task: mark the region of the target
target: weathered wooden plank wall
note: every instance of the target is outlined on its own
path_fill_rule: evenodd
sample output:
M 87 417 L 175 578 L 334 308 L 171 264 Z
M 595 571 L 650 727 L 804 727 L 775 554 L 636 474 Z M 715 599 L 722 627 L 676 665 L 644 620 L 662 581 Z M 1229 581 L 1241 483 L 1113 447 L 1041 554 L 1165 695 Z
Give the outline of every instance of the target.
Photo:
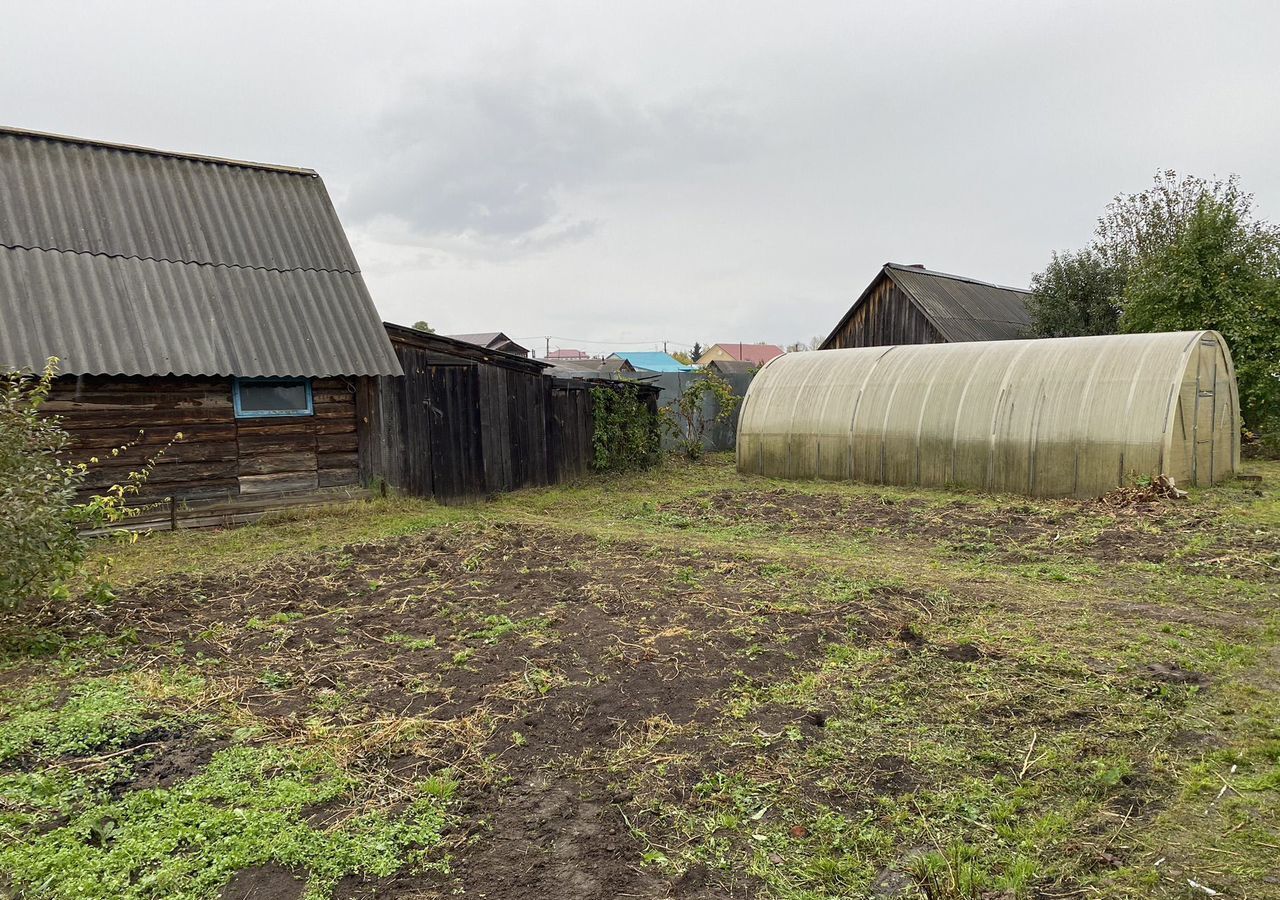
M 943 338 L 916 306 L 890 278 L 883 276 L 854 311 L 852 315 L 824 345 L 823 349 L 839 349 L 900 344 L 916 344 L 942 342 Z
M 588 385 L 553 384 L 549 393 L 548 418 L 548 477 L 550 482 L 558 483 L 587 474 L 594 451 L 592 436 L 594 432 L 593 398 Z
M 171 495 L 184 499 L 247 496 L 359 484 L 358 442 L 354 386 L 344 379 L 316 379 L 313 383 L 314 416 L 271 419 L 235 419 L 230 378 L 86 376 L 59 378 L 43 411 L 60 417 L 71 438 L 72 461 L 100 460 L 91 466 L 82 494 L 98 493 L 142 467 L 146 459 L 169 444 L 137 497 L 141 503 Z M 131 445 L 113 458 L 111 451 L 126 444 Z
M 394 340 L 405 377 L 371 379 L 360 389 L 357 400 L 361 439 L 360 475 L 367 484 L 380 480 L 398 490 L 447 502 L 464 502 L 491 494 L 564 481 L 589 472 L 594 424 L 591 383 L 560 381 L 543 375 L 523 362 L 513 364 L 459 356 Z

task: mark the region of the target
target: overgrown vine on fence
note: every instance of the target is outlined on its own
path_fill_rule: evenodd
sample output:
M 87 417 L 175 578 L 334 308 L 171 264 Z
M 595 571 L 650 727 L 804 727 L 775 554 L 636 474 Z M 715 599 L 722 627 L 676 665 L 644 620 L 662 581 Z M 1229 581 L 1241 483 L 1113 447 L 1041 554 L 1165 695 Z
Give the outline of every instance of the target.
M 620 382 L 610 387 L 593 387 L 592 392 L 594 407 L 593 454 L 592 467 L 597 471 L 623 471 L 650 467 L 658 463 L 660 451 L 660 434 L 656 415 L 636 386 Z

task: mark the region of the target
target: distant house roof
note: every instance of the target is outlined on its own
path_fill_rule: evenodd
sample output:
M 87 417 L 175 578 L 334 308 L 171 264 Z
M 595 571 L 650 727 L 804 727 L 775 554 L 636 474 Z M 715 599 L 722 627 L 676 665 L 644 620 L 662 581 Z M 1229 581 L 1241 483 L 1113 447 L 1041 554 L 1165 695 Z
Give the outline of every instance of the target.
M 920 266 L 886 263 L 824 342 L 824 347 L 843 327 L 882 278 L 889 278 L 904 292 L 945 339 L 951 342 L 1024 339 L 1031 320 L 1026 303 L 1031 294 L 1028 290 L 997 285 L 961 276 L 928 270 Z
M 567 348 L 554 350 L 547 354 L 545 358 L 550 359 L 559 359 L 578 360 L 589 359 L 590 355 L 581 350 Z
M 550 373 L 548 364 L 517 353 L 508 353 L 483 347 L 473 342 L 429 332 L 420 331 L 406 326 L 384 322 L 383 327 L 394 345 L 413 347 L 428 353 L 428 362 L 438 354 L 444 362 L 455 362 L 459 358 L 480 363 L 486 363 L 535 374 Z
M 546 374 L 564 378 L 612 378 L 625 377 L 636 372 L 636 368 L 624 359 L 584 359 L 578 360 L 562 359 L 552 360 L 552 366 L 547 370 Z
M 610 354 L 610 359 L 622 359 L 627 361 L 638 370 L 643 370 L 653 372 L 678 372 L 693 371 L 695 367 L 683 364 L 666 353 L 655 351 L 622 351 Z
M 721 342 L 708 347 L 704 354 L 718 348 L 735 360 L 753 363 L 758 367 L 781 355 L 785 352 L 782 348 L 775 345 L 764 343 Z
M 490 332 L 486 333 L 470 333 L 447 335 L 451 338 L 495 350 L 525 356 L 529 356 L 529 350 L 517 343 L 501 332 Z
M 185 154 L 0 127 L 0 368 L 42 368 L 47 356 L 58 356 L 63 374 L 301 376 L 402 374 L 323 182 L 310 170 Z
M 737 360 L 713 360 L 705 366 L 722 374 L 750 374 L 759 370 L 762 365 L 752 362 Z

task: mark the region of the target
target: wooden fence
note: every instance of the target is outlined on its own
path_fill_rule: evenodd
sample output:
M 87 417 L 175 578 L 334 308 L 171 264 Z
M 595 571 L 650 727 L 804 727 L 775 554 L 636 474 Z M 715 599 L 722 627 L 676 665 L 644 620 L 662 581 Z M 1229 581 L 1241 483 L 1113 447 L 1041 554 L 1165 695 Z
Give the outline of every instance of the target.
M 547 377 L 538 362 L 393 325 L 386 325 L 405 375 L 368 379 L 357 392 L 361 480 L 366 484 L 380 482 L 411 495 L 429 496 L 446 503 L 465 502 L 521 488 L 562 482 L 588 473 L 593 450 L 593 388 L 619 389 L 619 383 Z M 649 394 L 656 399 L 656 388 L 638 387 Z

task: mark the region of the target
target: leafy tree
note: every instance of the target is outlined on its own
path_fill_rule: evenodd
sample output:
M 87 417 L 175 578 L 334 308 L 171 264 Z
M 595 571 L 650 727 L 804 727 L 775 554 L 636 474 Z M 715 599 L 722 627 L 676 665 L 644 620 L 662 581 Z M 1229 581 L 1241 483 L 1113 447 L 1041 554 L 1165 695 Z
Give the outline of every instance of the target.
M 1235 210 L 1243 224 L 1252 229 L 1268 230 L 1270 226 L 1252 219 L 1252 197 L 1241 190 L 1237 175 L 1224 180 L 1209 181 L 1193 176 L 1180 177 L 1173 169 L 1156 173 L 1152 187 L 1139 193 L 1116 195 L 1097 222 L 1094 245 L 1107 262 L 1127 275 L 1129 270 L 1165 253 L 1185 231 L 1189 222 L 1203 203 L 1228 206 Z
M 1251 219 L 1251 198 L 1237 191 L 1232 180 L 1224 191 L 1203 190 L 1196 202 L 1179 204 L 1178 211 L 1185 216 L 1168 234 L 1168 244 L 1160 248 L 1144 247 L 1129 258 L 1121 326 L 1127 332 L 1211 329 L 1221 332 L 1231 348 L 1238 379 L 1242 417 L 1249 427 L 1273 436 L 1280 432 L 1280 243 L 1275 228 Z
M 795 342 L 785 347 L 786 352 L 803 352 L 821 349 L 823 338 L 819 336 L 813 336 L 808 342 L 800 341 Z
M 416 330 L 428 333 L 435 333 L 435 329 L 429 325 L 428 321 L 420 320 L 414 323 L 413 328 Z
M 1248 427 L 1274 435 L 1280 432 L 1280 287 L 1280 229 L 1254 216 L 1252 196 L 1242 190 L 1237 177 L 1210 181 L 1166 170 L 1156 174 L 1153 186 L 1139 193 L 1117 195 L 1099 219 L 1092 246 L 1075 254 L 1055 254 L 1047 269 L 1033 278 L 1032 332 L 1040 336 L 1211 329 L 1222 332 L 1233 354 L 1240 389 L 1242 418 Z
M 685 365 L 693 365 L 695 361 L 696 357 L 682 351 L 675 351 L 670 354 L 672 358 Z
M 1031 331 L 1035 337 L 1058 337 L 1115 333 L 1119 330 L 1120 306 L 1124 281 L 1117 268 L 1108 263 L 1100 253 L 1093 249 L 1087 249 L 1074 253 L 1054 253 L 1048 267 L 1032 278 L 1032 296 L 1028 303 L 1033 321 Z

